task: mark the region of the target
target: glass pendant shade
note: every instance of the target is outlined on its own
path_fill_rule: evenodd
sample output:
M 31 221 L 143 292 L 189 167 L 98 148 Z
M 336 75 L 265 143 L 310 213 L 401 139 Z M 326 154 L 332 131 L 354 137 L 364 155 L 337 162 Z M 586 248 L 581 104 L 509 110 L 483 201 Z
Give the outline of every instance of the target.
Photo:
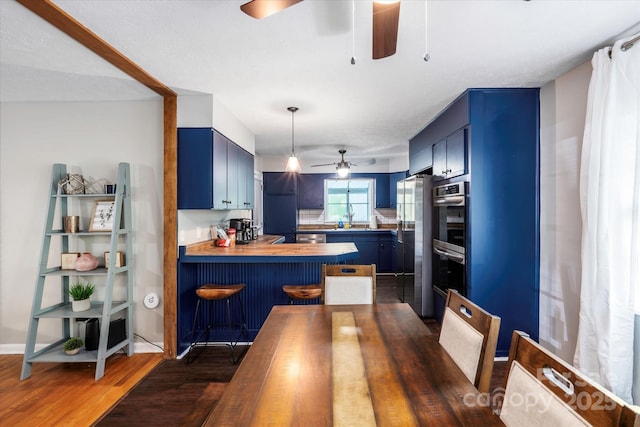
M 285 170 L 288 172 L 297 172 L 301 170 L 300 164 L 293 150 L 287 162 Z
M 338 177 L 343 178 L 347 177 L 349 173 L 350 169 L 348 167 L 344 166 L 339 166 L 337 169 L 337 173 Z

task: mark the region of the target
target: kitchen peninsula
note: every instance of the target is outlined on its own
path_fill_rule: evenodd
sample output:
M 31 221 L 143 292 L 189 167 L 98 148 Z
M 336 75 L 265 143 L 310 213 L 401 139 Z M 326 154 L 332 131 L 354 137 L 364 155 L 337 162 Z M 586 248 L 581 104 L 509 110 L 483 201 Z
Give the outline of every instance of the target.
M 246 286 L 241 295 L 246 314 L 246 321 L 249 332 L 249 340 L 253 340 L 274 305 L 287 304 L 287 297 L 282 291 L 282 285 L 293 284 L 302 285 L 319 283 L 321 279 L 321 264 L 335 264 L 344 263 L 358 258 L 358 250 L 353 243 L 337 243 L 315 244 L 301 243 L 281 244 L 284 240 L 284 236 L 270 236 L 266 235 L 248 244 L 229 247 L 216 247 L 212 240 L 179 247 L 178 270 L 178 352 L 183 352 L 189 345 L 196 301 L 195 289 L 204 284 L 227 284 L 244 283 Z M 210 341 L 228 341 L 235 338 L 237 330 L 230 334 L 224 329 L 212 330 Z M 224 323 L 226 310 L 216 310 L 214 322 Z M 240 320 L 237 306 L 232 306 L 234 313 L 234 323 Z M 200 324 L 195 327 L 199 330 L 207 325 Z

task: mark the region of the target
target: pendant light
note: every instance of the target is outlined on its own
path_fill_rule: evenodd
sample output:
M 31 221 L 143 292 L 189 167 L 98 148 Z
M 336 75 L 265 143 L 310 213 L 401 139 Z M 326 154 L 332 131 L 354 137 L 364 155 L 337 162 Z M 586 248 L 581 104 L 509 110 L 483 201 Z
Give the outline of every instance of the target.
M 294 143 L 294 117 L 296 110 L 297 112 L 299 108 L 291 106 L 286 109 L 292 113 L 292 134 L 291 145 L 292 143 L 291 153 L 286 166 L 285 170 L 288 172 L 299 172 L 301 169 L 300 164 L 295 154 Z

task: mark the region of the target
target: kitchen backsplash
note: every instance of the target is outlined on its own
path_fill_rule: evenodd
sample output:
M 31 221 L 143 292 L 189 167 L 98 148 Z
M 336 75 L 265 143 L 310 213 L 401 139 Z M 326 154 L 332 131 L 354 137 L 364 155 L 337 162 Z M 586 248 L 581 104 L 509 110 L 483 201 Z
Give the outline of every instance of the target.
M 178 245 L 185 245 L 211 239 L 210 228 L 212 226 L 218 225 L 223 228 L 228 227 L 230 218 L 251 218 L 252 210 L 230 210 L 226 211 L 204 210 L 178 210 Z
M 326 225 L 325 220 L 325 211 L 321 209 L 300 209 L 298 212 L 298 225 Z M 378 209 L 374 210 L 374 214 L 378 219 L 378 225 L 396 225 L 396 209 L 387 208 L 385 209 Z

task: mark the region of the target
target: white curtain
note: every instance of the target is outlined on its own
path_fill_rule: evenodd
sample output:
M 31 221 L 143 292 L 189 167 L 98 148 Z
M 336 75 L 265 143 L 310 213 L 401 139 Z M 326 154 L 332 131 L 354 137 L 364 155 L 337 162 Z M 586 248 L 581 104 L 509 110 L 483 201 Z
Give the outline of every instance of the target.
M 634 314 L 640 314 L 640 41 L 626 51 L 621 50 L 622 43 L 634 37 L 629 37 L 595 53 L 592 60 L 593 72 L 590 82 L 582 153 L 580 195 L 583 226 L 582 241 L 582 275 L 578 338 L 574 362 L 577 367 L 628 402 L 632 402 L 633 386 L 640 392 L 639 367 L 634 371 Z M 636 356 L 640 344 L 635 343 Z

